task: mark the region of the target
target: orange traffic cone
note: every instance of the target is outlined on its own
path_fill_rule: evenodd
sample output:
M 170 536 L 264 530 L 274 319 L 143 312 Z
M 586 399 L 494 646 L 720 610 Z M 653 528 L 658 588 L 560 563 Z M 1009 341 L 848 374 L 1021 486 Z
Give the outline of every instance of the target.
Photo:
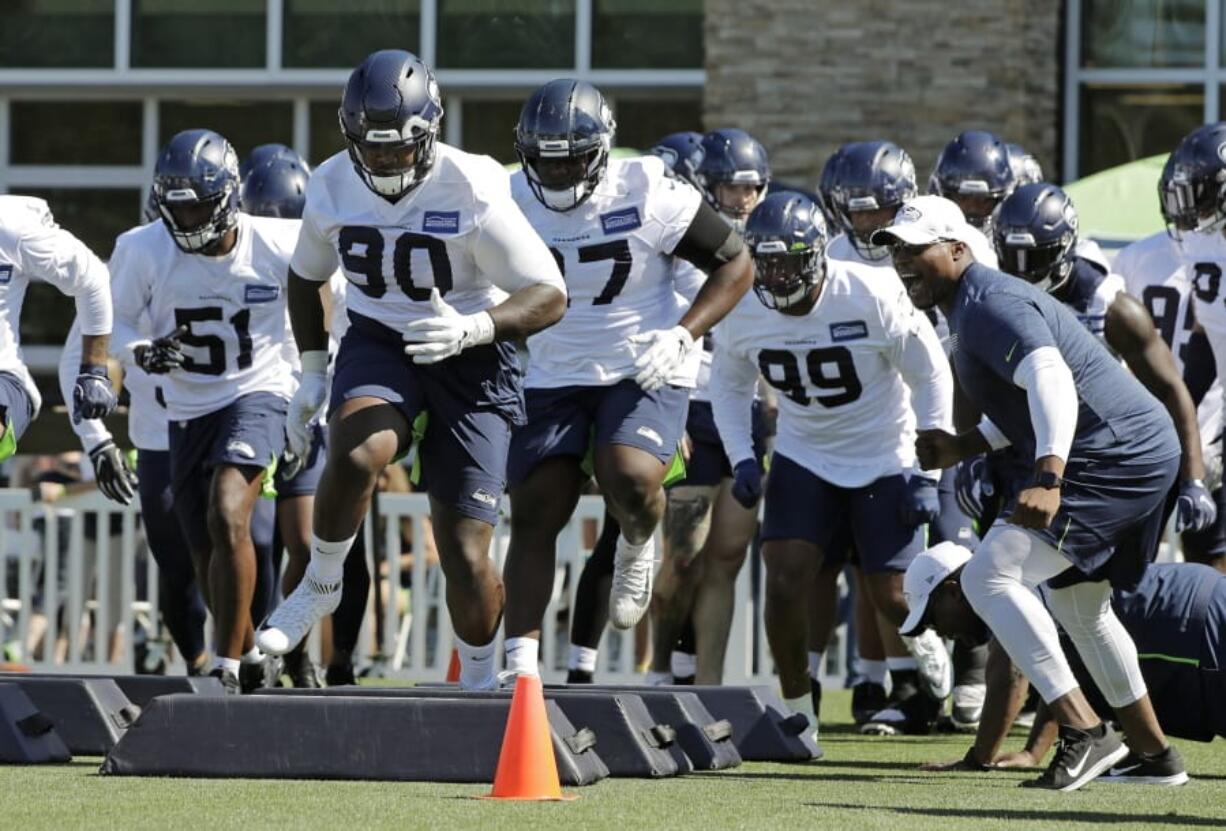
M 516 682 L 505 733 L 492 791 L 486 798 L 493 799 L 552 801 L 577 799 L 577 796 L 564 796 L 561 791 L 541 682 L 538 676 L 519 675 Z
M 456 683 L 460 680 L 461 666 L 458 650 L 453 648 L 451 653 L 450 660 L 445 680 L 448 683 Z

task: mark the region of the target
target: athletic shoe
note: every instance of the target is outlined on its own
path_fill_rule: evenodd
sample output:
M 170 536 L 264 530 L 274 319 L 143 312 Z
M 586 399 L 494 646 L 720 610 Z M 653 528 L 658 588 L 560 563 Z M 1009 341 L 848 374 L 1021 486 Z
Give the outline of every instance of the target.
M 822 691 L 822 684 L 816 679 L 810 677 L 810 691 L 813 708 L 814 713 L 820 715 L 821 711 Z
M 208 677 L 218 678 L 222 686 L 224 694 L 231 695 L 237 695 L 241 693 L 240 681 L 232 674 L 221 667 L 217 667 L 208 673 Z
M 852 687 L 852 713 L 855 724 L 862 725 L 869 721 L 875 713 L 886 708 L 888 699 L 883 685 L 870 681 L 863 681 Z
M 305 649 L 291 651 L 284 658 L 284 674 L 288 676 L 291 686 L 295 688 L 317 689 L 322 686 L 318 671 Z
M 986 693 L 986 685 L 982 684 L 955 685 L 952 694 L 952 703 L 950 720 L 955 730 L 965 732 L 975 732 L 979 725 Z
M 1105 772 L 1128 755 L 1128 750 L 1111 727 L 1104 722 L 1092 731 L 1085 731 L 1063 725 L 1059 727 L 1059 743 L 1053 759 L 1046 771 L 1037 779 L 1021 782 L 1022 786 L 1070 792 L 1078 789 Z
M 924 692 L 937 701 L 942 701 L 950 695 L 953 683 L 952 663 L 944 642 L 934 630 L 927 629 L 913 637 L 904 637 L 903 641 L 918 664 L 920 683 Z
M 625 553 L 624 538 L 619 537 L 614 560 L 614 568 L 608 606 L 609 621 L 617 629 L 626 630 L 635 626 L 644 615 L 650 602 L 654 575 L 654 537 L 650 538 L 636 557 Z
M 280 686 L 280 678 L 283 666 L 282 659 L 276 656 L 265 655 L 261 661 L 254 663 L 241 663 L 238 678 L 241 690 L 244 694 L 252 692 L 257 689 L 266 689 Z
M 932 728 L 940 709 L 940 703 L 912 687 L 910 693 L 906 698 L 892 699 L 887 707 L 874 714 L 869 720 L 860 727 L 860 734 L 885 736 L 902 735 L 927 735 L 932 732 Z
M 357 683 L 352 663 L 336 665 L 331 664 L 326 668 L 325 675 L 325 683 L 327 687 L 348 686 L 353 686 Z
M 308 565 L 302 580 L 290 595 L 276 608 L 256 634 L 256 643 L 262 652 L 273 655 L 284 655 L 302 642 L 316 622 L 335 611 L 341 600 L 341 580 L 325 584 L 315 579 L 312 567 Z
M 1100 781 L 1124 784 L 1134 784 L 1172 786 L 1184 785 L 1189 778 L 1180 755 L 1174 747 L 1168 745 L 1167 749 L 1148 757 L 1132 751 L 1120 762 L 1103 775 Z
M 569 669 L 566 681 L 567 684 L 593 684 L 593 673 L 589 671 L 580 669 Z

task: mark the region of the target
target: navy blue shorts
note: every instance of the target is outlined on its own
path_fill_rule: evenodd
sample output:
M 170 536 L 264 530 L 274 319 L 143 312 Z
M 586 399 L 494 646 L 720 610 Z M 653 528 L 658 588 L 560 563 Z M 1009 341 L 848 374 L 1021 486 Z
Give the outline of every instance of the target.
M 288 402 L 277 394 L 258 392 L 243 395 L 225 407 L 201 417 L 184 422 L 172 420 L 169 425 L 169 444 L 172 491 L 177 505 L 190 491 L 207 495 L 209 477 L 216 467 L 223 465 L 266 467 L 282 453 L 284 446 L 284 431 Z
M 326 461 L 326 432 L 321 425 L 316 424 L 311 426 L 312 434 L 312 442 L 309 454 L 305 464 L 291 479 L 286 476 L 286 468 L 284 460 L 279 462 L 274 481 L 278 499 L 315 495 Z
M 522 372 L 514 346 L 504 341 L 472 348 L 435 364 L 415 364 L 404 353 L 404 342 L 399 334 L 374 320 L 350 311 L 351 326 L 342 341 L 336 361 L 331 397 L 332 410 L 354 397 L 375 397 L 396 407 L 411 425 L 422 410 L 429 414 L 429 422 L 419 448 L 423 481 L 430 496 L 461 514 L 492 525 L 497 523 L 501 498 L 506 484 L 507 461 L 512 425 L 524 423 Z
M 904 572 L 914 557 L 924 549 L 923 526 L 909 528 L 900 520 L 900 507 L 906 495 L 906 477 L 902 474 L 883 477 L 861 488 L 844 488 L 830 483 L 777 452 L 773 456 L 767 484 L 761 536 L 764 542 L 773 539 L 797 539 L 809 541 L 838 558 L 846 556 L 848 537 L 854 545 L 864 573 Z M 835 551 L 835 542 L 842 551 Z
M 681 485 L 718 486 L 724 479 L 732 477 L 732 471 L 715 423 L 711 403 L 707 401 L 690 401 L 685 429 L 690 441 L 690 455 L 686 463 L 686 474 L 684 478 L 670 484 L 670 488 Z M 766 452 L 766 437 L 759 402 L 755 401 L 752 410 L 752 432 L 754 455 L 761 468 Z
M 652 392 L 644 391 L 632 378 L 610 386 L 572 386 L 528 389 L 526 393 L 528 424 L 515 430 L 511 445 L 509 479 L 512 487 L 522 483 L 542 460 L 556 456 L 585 457 L 590 446 L 618 444 L 637 448 L 649 453 L 667 465 L 675 455 L 685 427 L 689 390 L 668 385 Z

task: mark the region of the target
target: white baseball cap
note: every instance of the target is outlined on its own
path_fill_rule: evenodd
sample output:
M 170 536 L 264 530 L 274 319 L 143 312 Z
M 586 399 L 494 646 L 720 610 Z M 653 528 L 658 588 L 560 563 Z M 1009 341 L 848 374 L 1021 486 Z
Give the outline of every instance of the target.
M 891 224 L 874 232 L 871 237 L 872 245 L 889 245 L 895 242 L 901 242 L 910 245 L 928 245 L 944 240 L 968 241 L 967 229 L 971 227 L 957 204 L 943 197 L 932 195 L 923 195 L 906 202 L 897 212 Z
M 904 596 L 909 612 L 898 633 L 910 637 L 919 633 L 928 601 L 933 590 L 951 574 L 971 559 L 971 551 L 965 547 L 946 540 L 918 554 L 906 570 L 903 586 Z

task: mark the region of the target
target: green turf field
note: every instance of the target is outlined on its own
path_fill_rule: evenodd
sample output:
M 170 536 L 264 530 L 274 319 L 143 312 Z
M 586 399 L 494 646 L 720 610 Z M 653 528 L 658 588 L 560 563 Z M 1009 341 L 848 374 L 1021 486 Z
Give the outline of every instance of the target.
M 488 790 L 479 785 L 288 781 L 165 780 L 98 776 L 96 758 L 56 767 L 0 767 L 0 828 L 6 831 L 81 828 L 127 831 L 131 829 L 258 828 L 299 829 L 436 828 L 498 828 L 639 829 L 812 828 L 931 829 L 1226 828 L 1226 750 L 1222 744 L 1179 743 L 1194 781 L 1178 789 L 1092 784 L 1078 793 L 1064 794 L 1019 789 L 1016 783 L 1034 773 L 928 774 L 915 769 L 920 761 L 961 756 L 970 740 L 963 736 L 868 740 L 848 728 L 848 694 L 830 693 L 826 702 L 825 760 L 805 765 L 747 764 L 735 770 L 658 781 L 610 780 L 574 791 L 582 798 L 567 804 L 493 803 L 469 799 Z

